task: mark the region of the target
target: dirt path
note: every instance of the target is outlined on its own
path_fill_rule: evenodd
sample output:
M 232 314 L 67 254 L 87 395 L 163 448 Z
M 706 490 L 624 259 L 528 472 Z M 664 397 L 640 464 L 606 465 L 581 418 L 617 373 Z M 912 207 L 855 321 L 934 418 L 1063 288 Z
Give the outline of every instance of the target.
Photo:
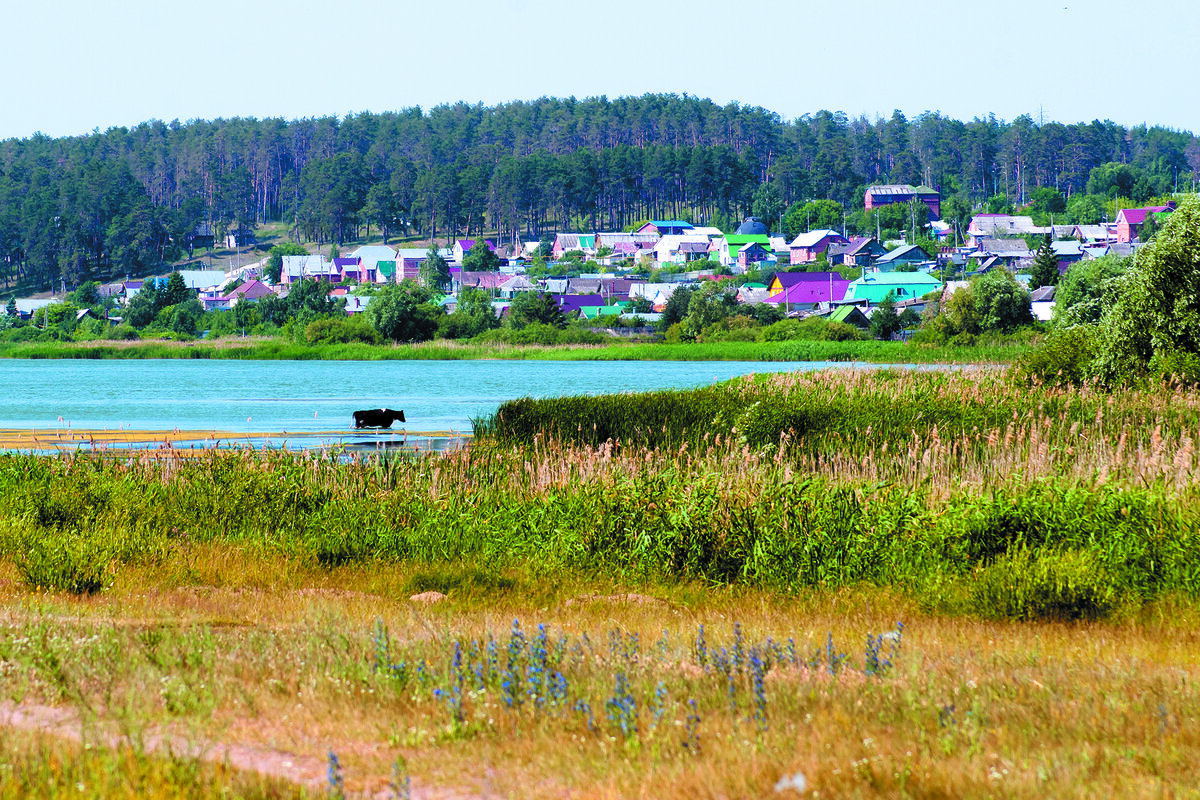
M 181 754 L 212 763 L 224 763 L 238 769 L 288 781 L 316 794 L 326 791 L 328 763 L 325 759 L 233 742 L 205 742 L 164 732 L 148 732 L 140 739 L 147 752 Z M 56 736 L 73 742 L 96 741 L 115 749 L 125 740 L 111 729 L 111 725 L 102 721 L 86 729 L 81 716 L 72 709 L 29 703 L 0 702 L 0 726 Z M 495 796 L 476 792 L 428 786 L 414 781 L 411 790 L 411 800 L 484 800 Z M 379 799 L 394 797 L 388 786 L 390 776 L 367 779 L 361 782 L 364 788 L 347 790 L 347 797 Z M 360 782 L 353 779 L 352 786 Z

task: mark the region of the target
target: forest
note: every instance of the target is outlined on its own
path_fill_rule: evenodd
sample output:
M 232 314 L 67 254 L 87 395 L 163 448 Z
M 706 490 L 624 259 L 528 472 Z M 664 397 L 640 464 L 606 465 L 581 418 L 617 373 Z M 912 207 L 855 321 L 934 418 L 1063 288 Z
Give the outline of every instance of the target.
M 505 243 L 561 229 L 618 230 L 646 218 L 681 218 L 725 228 L 753 211 L 774 217 L 798 203 L 827 200 L 849 213 L 861 213 L 863 190 L 873 183 L 927 184 L 941 191 L 944 215 L 964 219 L 983 202 L 991 208 L 1027 205 L 1039 189 L 1054 189 L 1068 200 L 1083 193 L 1139 202 L 1193 185 L 1200 168 L 1200 143 L 1191 133 L 1144 125 L 1128 128 L 1109 121 L 1040 124 L 1027 114 L 1008 122 L 990 116 L 963 122 L 929 111 L 911 120 L 898 111 L 876 120 L 823 110 L 788 121 L 766 109 L 672 94 L 621 98 L 541 99 L 489 107 L 463 103 L 341 118 L 152 121 L 77 137 L 12 139 L 0 143 L 0 281 L 44 288 L 110 276 L 147 274 L 190 253 L 195 225 L 209 220 L 219 237 L 242 226 L 285 221 L 297 240 L 340 243 L 374 233 L 387 237 L 414 235 L 430 240 L 496 232 Z

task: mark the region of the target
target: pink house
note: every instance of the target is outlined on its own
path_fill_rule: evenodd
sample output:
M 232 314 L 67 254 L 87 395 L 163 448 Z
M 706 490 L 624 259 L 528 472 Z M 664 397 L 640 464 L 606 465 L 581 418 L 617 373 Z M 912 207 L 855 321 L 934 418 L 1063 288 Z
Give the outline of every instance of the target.
M 1129 209 L 1123 209 L 1118 212 L 1116 220 L 1116 242 L 1121 243 L 1131 242 L 1138 234 L 1138 227 L 1145 222 L 1148 215 L 1152 214 L 1169 213 L 1175 211 L 1175 204 L 1172 202 L 1167 205 Z
M 826 229 L 812 231 L 798 235 L 789 245 L 792 264 L 813 262 L 833 244 L 846 245 L 850 243 L 848 239 L 835 231 Z

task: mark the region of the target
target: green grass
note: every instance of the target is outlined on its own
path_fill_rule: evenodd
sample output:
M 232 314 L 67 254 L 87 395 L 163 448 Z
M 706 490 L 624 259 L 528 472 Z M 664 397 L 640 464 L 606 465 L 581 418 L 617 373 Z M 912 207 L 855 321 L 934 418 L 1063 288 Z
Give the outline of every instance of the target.
M 469 449 L 447 455 L 350 461 L 301 455 L 210 452 L 200 459 L 122 462 L 86 454 L 59 460 L 13 454 L 0 459 L 0 555 L 21 565 L 26 584 L 87 593 L 103 586 L 108 570 L 173 560 L 185 542 L 248 545 L 327 568 L 398 563 L 444 565 L 462 562 L 637 580 L 692 581 L 793 592 L 814 588 L 885 586 L 902 591 L 932 609 L 991 617 L 1114 616 L 1167 596 L 1195 597 L 1200 590 L 1200 488 L 1195 481 L 1198 395 L 1164 390 L 1109 396 L 1085 390 L 1027 389 L 995 373 L 840 373 L 767 376 L 689 392 L 507 403 Z M 1012 574 L 1033 575 L 1018 585 Z
M 549 346 L 463 343 L 440 340 L 414 345 L 385 345 L 351 344 L 312 346 L 279 339 L 229 340 L 209 342 L 50 342 L 0 343 L 0 358 L 65 359 L 144 359 L 191 358 L 266 360 L 462 360 L 483 359 L 618 361 L 819 361 L 884 363 L 1009 363 L 1029 350 L 1025 345 L 961 348 L 943 348 L 874 341 L 838 342 L 802 341 L 754 343 L 702 343 L 680 344 L 658 343 Z

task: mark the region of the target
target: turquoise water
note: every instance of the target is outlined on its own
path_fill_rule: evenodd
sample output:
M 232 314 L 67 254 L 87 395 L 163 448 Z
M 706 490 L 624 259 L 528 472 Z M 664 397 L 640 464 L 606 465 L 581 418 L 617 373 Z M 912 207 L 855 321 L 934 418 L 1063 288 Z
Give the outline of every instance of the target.
M 90 361 L 70 360 L 0 360 L 0 427 L 44 430 L 65 429 L 203 430 L 301 433 L 350 429 L 352 410 L 385 407 L 405 410 L 408 433 L 435 431 L 471 432 L 471 418 L 493 412 L 502 401 L 527 395 L 535 397 L 695 387 L 751 373 L 856 367 L 846 363 L 453 361 L 336 362 L 141 360 Z

